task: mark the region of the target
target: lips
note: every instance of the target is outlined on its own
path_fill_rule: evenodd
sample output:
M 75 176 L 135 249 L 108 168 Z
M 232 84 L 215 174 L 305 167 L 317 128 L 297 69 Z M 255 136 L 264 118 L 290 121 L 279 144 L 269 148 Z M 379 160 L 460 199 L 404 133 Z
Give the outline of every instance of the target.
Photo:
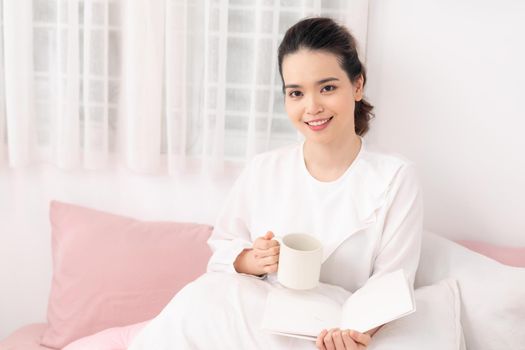
M 328 118 L 317 119 L 305 122 L 305 124 L 309 126 L 309 128 L 315 131 L 319 131 L 325 128 L 330 122 L 333 118 L 333 116 L 332 116 Z

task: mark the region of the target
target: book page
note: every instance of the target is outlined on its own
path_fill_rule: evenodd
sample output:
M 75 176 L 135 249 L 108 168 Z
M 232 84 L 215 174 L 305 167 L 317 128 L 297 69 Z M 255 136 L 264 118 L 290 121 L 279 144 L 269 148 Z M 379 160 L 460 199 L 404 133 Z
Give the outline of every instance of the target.
M 262 328 L 273 333 L 291 336 L 307 337 L 314 340 L 321 331 L 325 328 L 332 328 L 339 327 L 341 316 L 341 304 L 333 299 L 314 291 L 298 291 L 283 288 L 272 290 L 268 295 L 262 323 Z
M 415 311 L 415 302 L 413 293 L 413 289 L 410 285 L 404 271 L 401 269 L 378 277 L 367 282 L 363 287 L 358 290 L 343 304 L 342 311 L 341 329 L 353 329 L 360 332 L 365 332 L 398 318 L 409 314 Z

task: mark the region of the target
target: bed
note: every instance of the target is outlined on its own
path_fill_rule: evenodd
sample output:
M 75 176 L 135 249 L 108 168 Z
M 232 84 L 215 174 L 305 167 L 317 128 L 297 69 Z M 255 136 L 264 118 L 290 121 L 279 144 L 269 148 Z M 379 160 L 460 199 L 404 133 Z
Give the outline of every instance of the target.
M 183 286 L 203 273 L 210 254 L 206 241 L 212 230 L 211 226 L 192 223 L 141 221 L 71 204 L 54 201 L 50 204 L 50 216 L 52 228 L 53 278 L 48 307 L 48 323 L 37 323 L 24 326 L 0 342 L 0 350 L 36 350 L 55 349 L 76 350 L 100 349 L 125 350 L 134 335 L 144 327 Z M 425 231 L 420 265 L 416 278 L 416 301 L 418 310 L 415 314 L 386 325 L 376 335 L 370 349 L 430 349 L 517 350 L 525 344 L 525 330 L 521 325 L 525 315 L 525 248 L 500 247 L 480 242 L 465 241 L 455 242 Z

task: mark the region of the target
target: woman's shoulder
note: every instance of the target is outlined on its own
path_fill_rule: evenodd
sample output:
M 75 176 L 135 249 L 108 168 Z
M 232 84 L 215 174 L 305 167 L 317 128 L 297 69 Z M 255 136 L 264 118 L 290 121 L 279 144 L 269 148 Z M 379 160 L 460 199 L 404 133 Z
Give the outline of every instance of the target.
M 360 156 L 360 162 L 362 171 L 362 175 L 370 179 L 374 179 L 385 184 L 390 184 L 396 179 L 402 182 L 402 179 L 410 178 L 417 180 L 418 177 L 415 163 L 404 155 L 394 151 L 389 151 L 375 145 L 369 145 L 367 144 Z

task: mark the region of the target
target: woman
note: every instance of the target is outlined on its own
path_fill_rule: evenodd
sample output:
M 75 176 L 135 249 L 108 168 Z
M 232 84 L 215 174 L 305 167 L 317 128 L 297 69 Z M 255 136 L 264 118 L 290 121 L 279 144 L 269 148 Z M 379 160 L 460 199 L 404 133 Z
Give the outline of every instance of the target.
M 399 157 L 370 151 L 366 148 L 362 137 L 368 130 L 372 106 L 363 99 L 363 90 L 366 80 L 365 70 L 358 57 L 355 41 L 345 28 L 327 18 L 309 18 L 299 22 L 287 31 L 279 48 L 279 69 L 283 83 L 286 111 L 291 122 L 304 136 L 305 142 L 256 156 L 247 166 L 236 182 L 208 242 L 214 252 L 209 262 L 208 273 L 184 288 L 168 305 L 137 337 L 129 349 L 265 349 L 315 348 L 324 349 L 365 349 L 376 329 L 364 334 L 349 330 L 320 330 L 316 343 L 266 333 L 259 329 L 266 295 L 276 285 L 275 276 L 278 266 L 279 243 L 273 237 L 292 232 L 308 232 L 323 242 L 324 257 L 320 281 L 333 287 L 327 291 L 335 299 L 342 300 L 373 277 L 403 268 L 413 283 L 419 259 L 422 218 L 421 195 L 413 164 Z

